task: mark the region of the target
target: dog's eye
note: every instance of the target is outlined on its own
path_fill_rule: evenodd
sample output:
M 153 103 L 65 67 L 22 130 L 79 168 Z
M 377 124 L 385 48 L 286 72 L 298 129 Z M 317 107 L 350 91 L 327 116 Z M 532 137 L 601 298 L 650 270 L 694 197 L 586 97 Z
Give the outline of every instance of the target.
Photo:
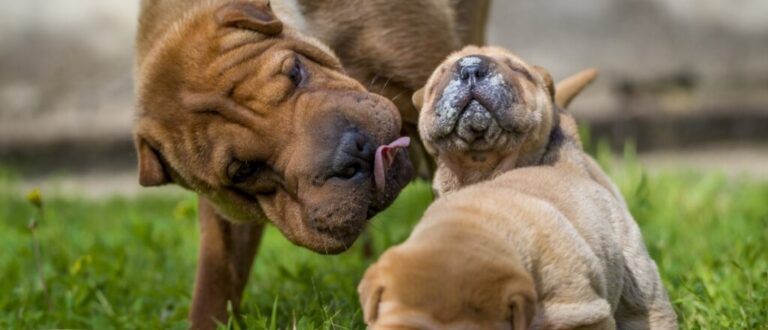
M 301 62 L 298 58 L 295 58 L 294 63 L 289 73 L 289 77 L 295 87 L 299 87 L 301 85 L 305 78 L 306 73 Z
M 230 181 L 234 184 L 242 183 L 254 175 L 263 165 L 259 162 L 252 162 L 235 160 L 230 163 L 227 169 L 227 173 Z
M 505 62 L 510 69 L 516 72 L 523 74 L 528 80 L 533 81 L 533 77 L 529 71 L 523 67 L 517 64 L 512 62 L 510 59 L 506 59 Z

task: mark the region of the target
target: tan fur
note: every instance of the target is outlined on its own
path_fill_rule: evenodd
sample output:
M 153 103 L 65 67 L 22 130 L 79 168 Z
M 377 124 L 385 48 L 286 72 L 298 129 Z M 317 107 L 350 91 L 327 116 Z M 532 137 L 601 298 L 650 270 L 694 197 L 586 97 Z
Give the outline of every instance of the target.
M 480 1 L 478 9 L 467 5 L 470 0 L 202 0 L 142 0 L 136 43 L 135 77 L 137 100 L 135 138 L 139 162 L 139 182 L 146 187 L 174 183 L 199 193 L 202 226 L 200 262 L 190 317 L 194 328 L 212 329 L 215 320 L 225 321 L 227 300 L 237 307 L 265 221 L 274 224 L 290 241 L 321 253 L 338 253 L 350 247 L 369 217 L 388 205 L 411 177 L 407 153 L 399 152 L 387 177 L 386 191 L 378 191 L 371 180 L 341 180 L 329 176 L 340 139 L 346 131 L 356 130 L 370 142 L 365 151 L 390 142 L 402 134 L 414 134 L 415 111 L 406 96 L 422 85 L 440 60 L 468 40 L 484 35 L 484 11 L 489 0 Z M 296 61 L 302 64 L 307 78 L 296 88 L 289 77 Z M 247 164 L 256 171 L 243 182 L 233 183 L 232 174 Z M 420 143 L 414 142 L 411 154 L 418 156 Z
M 361 285 L 361 300 L 365 301 L 368 288 L 383 287 L 377 318 L 367 319 L 372 328 L 378 329 L 378 323 L 398 322 L 402 315 L 416 315 L 438 325 L 435 329 L 460 328 L 489 329 L 481 324 L 496 324 L 499 330 L 510 317 L 509 305 L 505 301 L 505 286 L 519 286 L 518 291 L 527 292 L 523 308 L 536 310 L 530 319 L 512 319 L 513 324 L 522 322 L 531 329 L 613 328 L 613 313 L 621 295 L 624 261 L 616 234 L 625 232 L 620 206 L 606 202 L 614 197 L 598 185 L 568 172 L 546 167 L 530 167 L 509 172 L 489 181 L 476 184 L 441 197 L 431 206 L 406 242 L 386 252 L 366 274 Z M 424 297 L 412 303 L 408 297 Z M 477 291 L 489 293 L 476 298 Z M 580 201 L 566 204 L 563 200 Z M 594 217 L 604 213 L 609 217 Z M 385 309 L 381 306 L 398 306 Z
M 555 87 L 548 71 L 541 67 L 528 64 L 507 50 L 495 47 L 467 47 L 448 57 L 435 71 L 424 87 L 413 94 L 412 102 L 420 109 L 420 132 L 427 149 L 436 160 L 438 168 L 433 183 L 438 194 L 447 192 L 466 185 L 492 178 L 513 168 L 551 163 L 560 156 L 556 151 L 547 150 L 554 127 L 562 129 L 560 133 L 570 138 L 561 142 L 580 148 L 581 144 L 575 122 L 570 114 L 563 110 L 576 96 L 596 78 L 598 70 L 590 69 L 581 71 L 561 81 Z M 517 110 L 508 110 L 516 114 L 513 119 L 520 122 L 532 122 L 520 132 L 510 135 L 506 142 L 495 146 L 490 150 L 457 150 L 450 142 L 447 147 L 444 141 L 435 140 L 433 132 L 435 125 L 435 104 L 453 73 L 452 70 L 457 60 L 472 54 L 482 54 L 492 58 L 496 69 L 508 83 L 518 88 L 519 101 Z M 520 71 L 528 72 L 529 76 L 521 75 Z M 516 70 L 510 69 L 511 64 Z
M 552 91 L 546 88 L 552 82 L 548 72 L 537 67 L 529 65 L 507 50 L 495 47 L 478 48 L 469 46 L 449 56 L 437 69 L 429 79 L 422 92 L 417 92 L 417 100 L 422 95 L 421 114 L 419 122 L 420 135 L 427 149 L 436 160 L 438 168 L 433 182 L 438 193 L 444 193 L 466 185 L 492 178 L 513 168 L 541 163 L 550 155 L 544 155 L 553 128 L 559 121 L 553 100 Z M 454 135 L 447 137 L 438 137 L 435 132 L 437 124 L 436 103 L 442 95 L 443 90 L 454 76 L 455 63 L 460 59 L 472 54 L 481 54 L 491 58 L 494 72 L 499 74 L 507 84 L 515 86 L 519 102 L 514 105 L 517 109 L 507 111 L 509 124 L 517 127 L 517 133 L 502 130 L 501 136 L 492 147 L 477 151 L 471 146 L 463 146 Z
M 366 273 L 359 288 L 366 321 L 372 329 L 394 329 L 400 327 L 416 329 L 508 329 L 512 327 L 541 329 L 676 329 L 676 317 L 667 297 L 654 262 L 648 255 L 639 229 L 618 190 L 594 161 L 582 151 L 576 131 L 565 131 L 559 143 L 527 149 L 535 151 L 545 147 L 541 161 L 521 165 L 509 163 L 497 174 L 481 173 L 476 183 L 456 182 L 431 206 L 406 242 L 387 251 Z M 522 91 L 519 101 L 534 104 L 524 95 L 548 93 L 553 104 L 557 93 L 544 78 L 533 83 L 514 84 L 516 88 L 539 89 Z M 510 302 L 508 287 L 516 287 L 517 307 L 535 311 L 530 317 L 516 316 Z M 557 111 L 561 120 L 552 123 L 548 130 L 556 129 L 572 117 L 551 104 L 538 109 L 542 111 Z M 471 48 L 448 60 L 455 61 L 469 54 L 510 54 L 501 50 Z M 427 85 L 423 113 L 430 111 L 431 98 L 441 91 L 429 89 L 437 80 L 434 75 Z M 583 88 L 575 88 L 589 79 L 569 80 L 565 94 L 569 100 Z M 441 165 L 445 154 L 458 152 L 441 149 L 447 144 L 437 143 L 429 146 Z M 475 171 L 467 168 L 445 166 L 446 171 Z M 524 160 L 526 154 L 512 156 Z M 423 133 L 430 128 L 421 126 Z
M 371 91 L 389 98 L 399 108 L 403 122 L 403 133 L 411 137 L 413 141 L 420 141 L 417 127 L 418 111 L 410 101 L 410 95 L 424 84 L 434 68 L 450 53 L 468 44 L 482 45 L 485 41 L 485 28 L 491 0 L 296 0 L 304 7 L 309 33 L 334 49 L 341 60 L 348 74 L 364 84 Z M 422 177 L 430 178 L 435 169 L 434 163 L 424 150 L 421 143 L 413 143 L 409 151 L 417 174 Z
M 139 148 L 141 182 L 149 186 L 172 181 L 205 195 L 226 219 L 237 222 L 251 222 L 269 219 L 293 242 L 321 252 L 337 252 L 350 244 L 352 240 L 329 237 L 311 228 L 311 221 L 328 221 L 323 227 L 348 226 L 354 217 L 362 221 L 377 199 L 387 200 L 376 194 L 371 182 L 359 182 L 347 185 L 321 179 L 336 146 L 327 142 L 338 140 L 344 131 L 354 127 L 372 139 L 373 147 L 393 141 L 400 133 L 400 118 L 396 109 L 388 100 L 367 92 L 361 84 L 344 74 L 341 64 L 325 45 L 280 24 L 273 16 L 262 22 L 248 13 L 252 3 L 204 6 L 165 35 L 138 59 L 137 78 L 138 118 L 136 125 L 136 138 Z M 240 184 L 231 182 L 226 173 L 234 160 L 262 164 L 254 179 Z M 294 64 L 300 62 L 306 72 L 306 82 L 295 88 L 288 76 Z M 391 197 L 409 180 L 393 178 Z M 327 209 L 353 200 L 355 205 L 342 209 Z M 160 166 L 167 177 L 163 180 L 157 173 Z M 403 167 L 408 164 L 403 154 L 399 159 Z

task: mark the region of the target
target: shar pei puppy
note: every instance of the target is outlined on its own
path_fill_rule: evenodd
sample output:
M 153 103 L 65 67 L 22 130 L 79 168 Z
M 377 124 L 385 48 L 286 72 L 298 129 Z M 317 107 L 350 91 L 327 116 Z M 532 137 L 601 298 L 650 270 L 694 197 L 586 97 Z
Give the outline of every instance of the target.
M 428 150 L 438 161 L 438 171 L 434 189 L 442 195 L 429 209 L 406 242 L 385 252 L 377 263 L 368 269 L 359 287 L 366 322 L 375 329 L 676 329 L 676 318 L 654 262 L 648 254 L 639 229 L 616 187 L 582 148 L 573 118 L 562 109 L 597 75 L 595 70 L 584 71 L 554 86 L 548 72 L 540 67 L 529 65 L 505 49 L 468 47 L 450 57 L 439 67 L 426 85 L 414 98 L 421 106 L 420 131 Z

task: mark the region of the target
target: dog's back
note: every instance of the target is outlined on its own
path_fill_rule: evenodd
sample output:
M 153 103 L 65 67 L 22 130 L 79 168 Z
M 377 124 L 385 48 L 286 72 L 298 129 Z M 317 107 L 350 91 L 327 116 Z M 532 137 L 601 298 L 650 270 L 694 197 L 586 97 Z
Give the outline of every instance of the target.
M 467 214 L 469 209 L 476 213 L 472 220 L 484 222 L 483 226 L 508 239 L 510 245 L 517 249 L 526 268 L 530 270 L 536 280 L 546 318 L 535 321 L 544 328 L 588 324 L 589 320 L 606 312 L 613 316 L 620 327 L 628 329 L 668 329 L 676 327 L 676 317 L 669 303 L 654 263 L 647 254 L 639 229 L 629 213 L 622 199 L 603 182 L 599 182 L 584 171 L 541 166 L 516 169 L 489 181 L 470 186 L 447 195 L 435 202 L 413 234 L 415 239 L 421 235 L 429 235 L 429 227 L 441 225 L 441 221 L 455 214 Z M 604 175 L 597 165 L 589 169 Z
M 481 222 L 488 232 L 505 238 L 509 246 L 517 251 L 524 265 L 534 277 L 543 310 L 533 324 L 545 328 L 566 328 L 594 324 L 603 319 L 610 319 L 619 304 L 623 281 L 624 261 L 619 233 L 624 231 L 623 214 L 621 207 L 610 192 L 588 179 L 548 167 L 529 167 L 509 172 L 489 181 L 476 184 L 446 195 L 432 205 L 413 234 L 414 239 L 429 234 L 430 229 L 444 224 L 444 220 L 454 218 L 456 214 L 474 214 L 469 221 Z
M 648 254 L 641 232 L 618 188 L 595 160 L 583 150 L 573 117 L 562 109 L 560 114 L 564 143 L 551 152 L 557 153 L 557 160 L 550 166 L 541 166 L 516 169 L 492 181 L 500 185 L 513 186 L 523 191 L 555 201 L 560 200 L 559 205 L 576 209 L 583 208 L 588 219 L 577 217 L 567 217 L 577 227 L 581 227 L 583 236 L 588 237 L 599 232 L 599 226 L 611 226 L 613 235 L 623 255 L 623 269 L 615 269 L 622 272 L 622 278 L 615 283 L 621 287 L 621 299 L 615 307 L 614 316 L 620 329 L 677 329 L 677 317 L 670 303 L 655 263 Z M 600 190 L 599 194 L 581 190 L 588 186 Z M 570 190 L 563 196 L 560 190 Z M 583 191 L 574 197 L 573 191 Z M 560 187 L 547 185 L 560 183 Z

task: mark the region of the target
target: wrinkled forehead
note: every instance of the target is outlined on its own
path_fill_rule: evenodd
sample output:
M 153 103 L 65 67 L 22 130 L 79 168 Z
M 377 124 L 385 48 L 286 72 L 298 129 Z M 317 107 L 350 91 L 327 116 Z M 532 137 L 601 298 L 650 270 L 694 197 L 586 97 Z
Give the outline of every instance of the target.
M 283 33 L 283 37 L 287 39 L 292 40 L 296 50 L 319 64 L 333 68 L 338 70 L 342 70 L 342 66 L 340 61 L 334 52 L 328 46 L 316 39 L 305 35 L 291 28 L 286 28 Z
M 319 64 L 340 71 L 343 69 L 340 61 L 336 55 L 329 47 L 318 40 L 312 37 L 307 36 L 290 27 L 286 26 L 280 35 L 271 37 L 265 36 L 253 31 L 231 29 L 225 33 L 219 33 L 217 43 L 219 47 L 218 51 L 224 53 L 238 49 L 250 44 L 254 44 L 259 43 L 264 45 L 264 51 L 283 51 L 288 50 L 298 53 Z
M 317 39 L 302 33 L 291 26 L 285 25 L 279 35 L 268 36 L 258 32 L 245 29 L 219 26 L 215 21 L 212 13 L 205 13 L 183 20 L 183 24 L 177 23 L 173 29 L 174 33 L 169 33 L 164 44 L 179 48 L 199 48 L 199 52 L 204 50 L 211 51 L 217 55 L 230 52 L 251 44 L 271 44 L 277 46 L 276 48 L 289 48 L 304 55 L 314 61 L 326 66 L 341 70 L 342 66 L 336 54 L 326 45 Z

